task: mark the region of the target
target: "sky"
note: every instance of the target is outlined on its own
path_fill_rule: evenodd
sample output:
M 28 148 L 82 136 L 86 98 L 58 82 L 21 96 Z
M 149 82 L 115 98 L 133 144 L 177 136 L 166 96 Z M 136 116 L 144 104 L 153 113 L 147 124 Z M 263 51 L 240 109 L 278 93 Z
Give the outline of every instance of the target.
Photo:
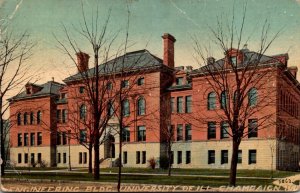
M 28 31 L 32 40 L 36 44 L 29 62 L 33 68 L 42 68 L 37 82 L 42 83 L 51 80 L 53 76 L 60 83 L 63 79 L 76 72 L 75 66 L 65 53 L 61 51 L 54 35 L 60 40 L 65 40 L 62 25 L 66 26 L 74 38 L 78 40 L 81 50 L 91 54 L 89 44 L 75 32 L 73 26 L 78 27 L 82 20 L 81 3 L 83 5 L 88 21 L 96 10 L 97 4 L 101 26 L 107 17 L 109 10 L 112 10 L 108 29 L 110 34 L 121 31 L 114 45 L 116 49 L 124 40 L 127 21 L 127 5 L 130 11 L 129 20 L 129 35 L 130 51 L 146 49 L 162 59 L 162 33 L 171 33 L 177 40 L 175 44 L 175 66 L 185 66 L 190 65 L 195 68 L 199 67 L 195 58 L 197 56 L 194 50 L 195 44 L 192 37 L 196 37 L 202 45 L 211 47 L 213 55 L 217 58 L 222 58 L 220 50 L 213 45 L 210 27 L 216 27 L 217 17 L 224 19 L 231 18 L 234 6 L 235 20 L 236 24 L 241 23 L 242 9 L 246 1 L 238 0 L 149 0 L 80 0 L 0 0 L 0 16 L 1 22 L 6 22 L 11 29 L 16 32 Z M 246 16 L 245 37 L 252 36 L 248 43 L 248 49 L 255 51 L 260 41 L 260 35 L 263 23 L 266 19 L 270 24 L 270 36 L 281 30 L 280 36 L 276 39 L 266 53 L 270 55 L 289 53 L 289 66 L 297 65 L 300 70 L 300 0 L 248 0 Z

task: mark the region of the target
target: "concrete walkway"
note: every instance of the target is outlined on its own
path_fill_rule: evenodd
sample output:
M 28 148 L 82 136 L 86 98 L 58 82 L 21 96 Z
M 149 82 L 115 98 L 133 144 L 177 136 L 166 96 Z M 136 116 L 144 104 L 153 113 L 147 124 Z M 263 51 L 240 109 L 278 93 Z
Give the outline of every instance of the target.
M 296 175 L 284 178 L 278 179 L 273 182 L 274 185 L 279 186 L 283 188 L 287 191 L 299 191 L 300 189 L 300 174 L 298 174 Z M 292 183 L 296 181 L 298 181 L 298 185 L 294 184 L 295 183 Z

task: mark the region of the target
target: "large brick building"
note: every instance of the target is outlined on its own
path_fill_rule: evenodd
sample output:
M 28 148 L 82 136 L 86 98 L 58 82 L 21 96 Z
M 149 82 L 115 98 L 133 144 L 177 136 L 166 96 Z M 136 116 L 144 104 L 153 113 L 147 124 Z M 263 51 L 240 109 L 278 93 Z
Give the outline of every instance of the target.
M 137 69 L 141 72 L 135 81 L 129 78 L 126 82 L 117 79 L 113 83 L 112 88 L 116 88 L 121 84 L 125 86 L 131 85 L 130 97 L 126 102 L 128 110 L 126 116 L 130 119 L 132 124 L 125 128 L 124 139 L 124 145 L 122 151 L 123 158 L 122 163 L 124 167 L 148 167 L 147 160 L 153 157 L 157 160 L 166 155 L 166 137 L 163 131 L 170 127 L 174 132 L 174 141 L 172 145 L 173 159 L 173 167 L 184 168 L 229 168 L 232 150 L 230 137 L 223 130 L 227 127 L 217 115 L 222 114 L 222 102 L 207 82 L 207 77 L 201 73 L 202 68 L 194 69 L 190 66 L 185 67 L 181 66 L 175 67 L 174 56 L 174 44 L 176 40 L 170 33 L 162 35 L 164 50 L 163 59 L 158 58 L 146 50 L 132 52 L 108 62 L 118 66 L 121 61 L 128 65 L 136 64 L 132 71 Z M 12 127 L 10 131 L 11 144 L 10 153 L 11 162 L 19 166 L 27 166 L 33 163 L 44 161 L 50 166 L 68 167 L 70 158 L 72 167 L 88 167 L 88 150 L 79 143 L 87 139 L 85 124 L 74 125 L 74 117 L 80 119 L 84 116 L 91 116 L 91 109 L 86 103 L 86 95 L 84 85 L 80 82 L 82 72 L 94 70 L 88 68 L 88 54 L 78 53 L 78 73 L 65 79 L 63 84 L 51 81 L 41 85 L 27 84 L 24 92 L 9 99 Z M 267 72 L 272 75 L 262 77 L 260 89 L 252 89 L 258 104 L 263 97 L 273 101 L 255 113 L 248 122 L 254 122 L 265 129 L 257 129 L 242 140 L 240 147 L 238 168 L 249 169 L 267 169 L 290 170 L 296 169 L 300 160 L 300 85 L 296 78 L 297 67 L 288 67 L 288 54 L 272 56 L 261 56 L 260 64 L 262 74 Z M 100 157 L 103 165 L 113 164 L 117 159 L 119 138 L 115 131 L 118 126 L 113 115 L 109 127 L 102 137 L 103 143 L 100 147 Z M 236 50 L 232 49 L 228 51 L 241 62 L 256 54 L 248 49 Z M 226 65 L 226 58 L 215 61 L 210 57 L 208 65 Z M 268 119 L 268 126 L 264 123 L 258 123 L 266 114 L 270 115 Z M 78 134 L 79 138 L 68 138 L 75 130 Z M 117 67 L 114 72 L 118 74 Z M 272 68 L 268 65 L 263 64 L 272 64 Z

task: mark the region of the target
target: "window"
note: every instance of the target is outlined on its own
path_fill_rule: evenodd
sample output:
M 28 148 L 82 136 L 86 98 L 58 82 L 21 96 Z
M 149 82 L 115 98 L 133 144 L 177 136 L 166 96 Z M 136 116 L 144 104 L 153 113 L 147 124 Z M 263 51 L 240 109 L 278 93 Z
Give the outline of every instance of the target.
M 123 132 L 122 141 L 125 142 L 130 142 L 130 128 L 129 127 L 125 127 L 124 129 L 123 127 Z
M 82 143 L 86 142 L 86 131 L 84 130 L 80 130 L 80 143 Z
M 124 151 L 123 154 L 123 164 L 127 164 L 127 151 Z
M 215 92 L 212 92 L 208 94 L 208 105 L 207 103 L 208 110 L 212 110 L 216 109 L 216 96 Z
M 30 114 L 30 123 L 31 125 L 34 124 L 34 113 L 32 111 Z
M 42 133 L 40 132 L 38 132 L 38 136 L 37 145 L 41 145 L 42 143 Z
M 62 111 L 62 123 L 66 123 L 67 117 L 67 111 L 68 110 L 64 109 Z
M 21 125 L 21 113 L 18 113 L 17 118 L 17 124 L 20 125 Z
M 61 145 L 61 133 L 59 132 L 57 132 L 57 139 L 56 137 L 57 141 L 57 145 Z
M 258 130 L 257 119 L 249 119 L 248 124 L 248 138 L 250 138 L 257 137 L 258 135 Z
M 228 164 L 228 150 L 221 150 L 221 164 Z
M 114 106 L 112 101 L 108 101 L 107 106 L 107 115 L 109 116 L 113 116 L 114 114 Z
M 42 117 L 41 111 L 38 111 L 37 114 L 37 124 L 40 124 L 41 122 L 41 115 Z
M 237 163 L 242 163 L 242 150 L 238 150 L 238 159 Z
M 24 163 L 28 163 L 28 154 L 26 152 L 24 155 Z
M 249 106 L 256 106 L 257 102 L 257 97 L 258 99 L 257 93 L 257 89 L 255 88 L 251 88 L 248 93 L 248 102 Z
M 177 154 L 177 164 L 181 164 L 182 162 L 182 151 L 178 151 Z
M 20 152 L 18 155 L 18 163 L 21 163 L 22 161 L 22 154 Z
M 141 96 L 138 100 L 137 104 L 138 108 L 138 115 L 145 115 L 145 99 L 142 97 Z
M 128 99 L 127 99 L 123 100 L 122 104 L 123 102 L 123 108 L 122 106 L 123 110 L 122 108 L 123 114 L 123 116 L 129 116 L 130 114 L 130 104 Z
M 56 119 L 57 117 L 57 123 L 60 123 L 61 121 L 61 110 L 57 110 L 57 114 Z
M 28 146 L 28 133 L 24 133 L 24 146 Z
M 186 124 L 185 127 L 185 140 L 188 141 L 192 140 L 192 136 L 191 125 L 190 124 Z
M 66 163 L 66 153 L 63 153 L 63 163 Z
M 182 141 L 183 139 L 183 125 L 182 124 L 178 124 L 177 127 L 177 141 Z
M 145 164 L 146 162 L 146 151 L 142 151 L 142 164 Z
M 87 109 L 85 104 L 82 104 L 80 107 L 80 119 L 85 120 L 86 118 Z
M 137 83 L 139 86 L 144 85 L 144 78 L 142 77 L 138 79 Z
M 221 123 L 221 139 L 225 138 L 229 138 L 229 130 L 228 132 L 229 127 L 228 123 L 224 121 L 222 122 Z
M 82 152 L 79 152 L 79 164 L 82 164 Z
M 177 113 L 183 113 L 183 97 L 177 97 Z
M 58 153 L 57 158 L 57 163 L 61 163 L 61 153 Z
M 38 163 L 41 163 L 42 161 L 42 157 L 41 153 L 38 153 Z
M 65 99 L 66 97 L 66 93 L 61 93 L 61 99 Z
M 230 58 L 232 66 L 236 67 L 237 65 L 237 57 L 235 56 L 231 57 Z
M 124 88 L 128 88 L 129 86 L 129 81 L 127 80 L 123 80 L 121 83 L 121 87 Z
M 27 125 L 28 121 L 28 115 L 26 111 L 24 114 L 24 120 L 23 121 L 24 125 Z
M 216 122 L 208 122 L 208 139 L 215 139 L 216 137 Z
M 208 164 L 214 164 L 215 162 L 215 150 L 208 150 Z
M 249 150 L 249 158 L 248 163 L 251 164 L 256 164 L 256 150 Z
M 226 91 L 223 91 L 221 94 L 221 109 L 223 109 L 227 108 L 228 95 Z
M 183 85 L 183 77 L 179 77 L 177 78 L 176 79 L 176 85 Z
M 83 163 L 86 164 L 87 162 L 87 152 L 84 152 L 83 155 Z
M 112 90 L 112 86 L 113 87 L 111 82 L 108 82 L 106 86 L 107 86 L 107 90 Z
M 66 145 L 67 143 L 67 136 L 66 132 L 62 132 L 62 145 Z
M 85 86 L 80 86 L 79 89 L 79 93 L 82 93 L 80 94 L 84 93 L 85 88 L 83 87 Z
M 174 107 L 175 103 L 175 98 L 173 97 L 171 97 L 171 112 L 174 113 L 175 111 L 175 105 Z
M 22 134 L 20 132 L 18 135 L 18 146 L 22 146 Z
M 34 164 L 35 162 L 35 158 L 34 153 L 31 153 L 31 164 Z
M 186 151 L 186 164 L 190 164 L 191 162 L 191 151 Z
M 33 146 L 35 145 L 35 133 L 31 133 L 30 136 L 30 145 Z
M 186 99 L 185 112 L 187 113 L 191 113 L 192 111 L 192 96 L 186 96 L 185 99 Z
M 146 141 L 146 130 L 145 126 L 138 126 L 138 141 Z
M 137 151 L 136 154 L 136 164 L 140 164 L 140 151 Z

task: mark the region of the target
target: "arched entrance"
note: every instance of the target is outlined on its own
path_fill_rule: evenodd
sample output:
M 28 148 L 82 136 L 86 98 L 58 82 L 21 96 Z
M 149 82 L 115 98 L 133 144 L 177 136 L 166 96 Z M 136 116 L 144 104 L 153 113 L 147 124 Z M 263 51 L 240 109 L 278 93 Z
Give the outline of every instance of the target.
M 104 156 L 105 160 L 107 158 L 115 158 L 115 140 L 114 136 L 113 136 L 110 134 L 109 134 L 105 137 L 104 148 Z

